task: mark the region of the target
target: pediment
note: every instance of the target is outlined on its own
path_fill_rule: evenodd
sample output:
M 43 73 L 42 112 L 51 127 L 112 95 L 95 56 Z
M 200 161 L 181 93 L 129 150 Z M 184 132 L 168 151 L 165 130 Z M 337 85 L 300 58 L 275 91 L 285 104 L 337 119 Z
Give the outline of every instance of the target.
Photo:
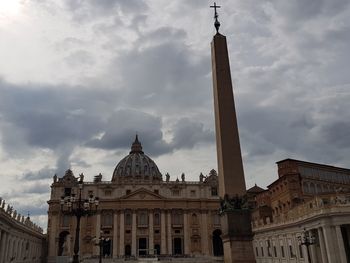
M 165 199 L 165 197 L 143 188 L 142 188 L 140 189 L 139 189 L 130 193 L 130 194 L 122 196 L 121 199 L 128 200 L 161 200 Z

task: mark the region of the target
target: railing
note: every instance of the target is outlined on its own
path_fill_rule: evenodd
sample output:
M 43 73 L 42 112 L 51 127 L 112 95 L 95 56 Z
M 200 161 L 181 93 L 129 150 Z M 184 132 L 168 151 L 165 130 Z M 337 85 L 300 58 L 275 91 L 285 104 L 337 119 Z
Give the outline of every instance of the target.
M 310 218 L 317 215 L 328 214 L 332 213 L 333 214 L 350 213 L 350 194 L 345 195 L 318 196 L 309 201 L 294 208 L 284 214 L 282 214 L 273 218 L 273 222 L 270 222 L 270 218 L 266 218 L 266 223 L 263 219 L 255 220 L 252 224 L 253 232 L 258 230 L 285 224 L 292 223 Z
M 8 204 L 1 198 L 0 199 L 0 215 L 2 215 L 10 220 L 14 221 L 20 225 L 33 231 L 43 234 L 43 229 L 34 223 L 30 220 L 29 216 L 26 218 L 15 210 L 14 210 L 12 206 Z

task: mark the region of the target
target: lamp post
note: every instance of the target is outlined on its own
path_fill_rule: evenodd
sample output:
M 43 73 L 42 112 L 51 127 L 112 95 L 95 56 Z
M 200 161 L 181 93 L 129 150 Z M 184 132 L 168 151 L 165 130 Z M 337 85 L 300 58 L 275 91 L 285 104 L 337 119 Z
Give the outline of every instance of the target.
M 82 174 L 78 183 L 78 187 L 79 191 L 78 198 L 76 198 L 75 194 L 71 194 L 67 196 L 62 196 L 60 201 L 61 209 L 62 213 L 68 215 L 75 216 L 77 221 L 75 233 L 74 253 L 73 258 L 73 263 L 79 263 L 79 243 L 80 227 L 80 223 L 81 217 L 93 215 L 97 210 L 99 203 L 99 198 L 92 195 L 90 195 L 88 199 L 82 199 L 82 193 L 83 185 Z
M 313 263 L 311 261 L 311 257 L 309 251 L 309 246 L 315 244 L 315 236 L 314 236 L 309 232 L 311 231 L 306 231 L 306 229 L 304 228 L 302 236 L 298 236 L 298 240 L 301 245 L 305 245 L 307 249 L 307 253 L 308 261 L 309 263 Z
M 102 263 L 103 251 L 104 242 L 109 241 L 109 238 L 103 237 L 100 235 L 100 237 L 95 239 L 97 242 L 95 244 L 97 247 L 98 245 L 100 250 L 99 253 L 99 263 Z M 101 233 L 102 235 L 102 230 Z

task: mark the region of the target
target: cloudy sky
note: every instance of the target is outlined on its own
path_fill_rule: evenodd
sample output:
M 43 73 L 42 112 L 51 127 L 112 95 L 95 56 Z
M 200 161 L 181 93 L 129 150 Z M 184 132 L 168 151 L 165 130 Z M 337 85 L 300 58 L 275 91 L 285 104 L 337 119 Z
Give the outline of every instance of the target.
M 110 180 L 115 165 L 127 154 L 137 131 L 143 144 L 145 153 L 154 159 L 162 173 L 169 172 L 173 181 L 184 171 L 188 180 L 197 180 L 200 173 L 208 174 L 209 170 L 217 166 L 216 159 L 210 53 L 210 42 L 214 33 L 212 2 L 200 0 L 0 0 L 0 195 L 13 205 L 20 213 L 30 212 L 35 221 L 45 227 L 48 198 L 53 175 L 62 176 L 66 169 L 72 168 L 76 176 L 83 171 L 88 181 L 101 171 L 105 180 Z M 287 158 L 292 158 L 341 166 L 350 168 L 350 106 L 350 51 L 350 6 L 348 0 L 301 0 L 291 1 L 269 0 L 221 0 L 219 14 L 222 25 L 220 31 L 227 36 L 247 185 L 257 184 L 264 187 L 277 178 L 275 162 Z

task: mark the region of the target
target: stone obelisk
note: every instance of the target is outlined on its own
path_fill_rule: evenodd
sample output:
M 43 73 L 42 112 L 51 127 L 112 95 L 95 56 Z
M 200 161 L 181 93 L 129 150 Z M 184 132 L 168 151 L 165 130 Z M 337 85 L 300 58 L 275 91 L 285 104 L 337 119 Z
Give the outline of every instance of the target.
M 250 213 L 249 209 L 245 203 L 245 199 L 246 189 L 243 166 L 238 129 L 235 107 L 230 69 L 226 37 L 218 32 L 220 26 L 216 10 L 219 6 L 214 3 L 215 13 L 215 21 L 216 33 L 211 44 L 213 85 L 216 134 L 219 186 L 219 194 L 222 200 L 221 205 L 222 238 L 223 242 L 225 263 L 251 263 L 255 261 L 252 243 L 252 237 Z

